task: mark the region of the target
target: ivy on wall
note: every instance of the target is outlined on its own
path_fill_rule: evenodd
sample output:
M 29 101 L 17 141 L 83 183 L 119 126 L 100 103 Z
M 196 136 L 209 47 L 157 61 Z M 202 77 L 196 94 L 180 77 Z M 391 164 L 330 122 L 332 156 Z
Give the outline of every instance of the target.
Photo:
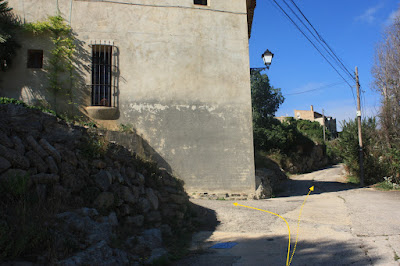
M 49 90 L 53 93 L 54 99 L 54 107 L 57 113 L 57 96 L 59 92 L 64 91 L 68 98 L 68 104 L 73 104 L 74 70 L 74 55 L 76 50 L 75 39 L 73 32 L 70 26 L 66 24 L 64 19 L 59 15 L 51 16 L 45 21 L 24 24 L 23 26 L 26 31 L 35 35 L 46 34 L 50 34 L 50 38 L 53 44 L 53 48 L 50 52 L 51 56 L 46 67 L 49 84 Z

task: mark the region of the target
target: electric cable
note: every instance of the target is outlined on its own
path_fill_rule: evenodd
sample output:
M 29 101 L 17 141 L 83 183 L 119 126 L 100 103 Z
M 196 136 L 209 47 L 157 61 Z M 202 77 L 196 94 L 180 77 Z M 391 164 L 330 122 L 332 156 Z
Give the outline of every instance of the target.
M 290 0 L 303 17 L 312 28 L 320 39 L 328 48 L 336 58 L 339 63 L 343 66 L 343 68 L 352 79 L 355 80 L 355 78 L 354 76 L 348 69 L 344 64 L 342 59 L 338 56 L 337 55 L 324 39 L 315 28 L 307 18 L 298 6 L 294 1 L 295 0 Z
M 316 36 L 315 35 L 312 31 L 290 6 L 286 1 L 287 0 L 283 0 L 284 3 L 295 16 L 314 38 L 318 43 L 326 52 L 339 68 L 341 68 L 347 75 L 349 72 L 345 66 L 340 62 L 338 58 L 329 46 L 323 39 L 321 35 L 318 32 L 312 25 L 302 12 L 297 5 L 295 5 L 294 1 L 292 0 L 291 1 L 296 7 L 302 15 L 311 26 L 314 30 L 318 37 Z M 350 75 L 349 75 L 351 79 L 354 79 L 354 77 Z
M 277 0 L 270 0 L 270 2 L 273 2 L 279 9 L 293 24 L 302 34 L 311 44 L 319 53 L 325 60 L 335 71 L 347 84 L 350 88 L 352 93 L 353 99 L 356 105 L 356 101 L 354 93 L 353 88 L 350 84 L 337 69 L 326 57 L 321 51 L 309 37 L 304 32 L 300 27 L 290 16 L 276 1 Z
M 314 89 L 306 90 L 304 91 L 291 93 L 283 95 L 285 97 L 295 95 L 306 93 L 310 92 L 324 89 L 329 88 L 342 84 L 346 83 L 342 81 L 339 82 L 331 84 L 321 87 Z

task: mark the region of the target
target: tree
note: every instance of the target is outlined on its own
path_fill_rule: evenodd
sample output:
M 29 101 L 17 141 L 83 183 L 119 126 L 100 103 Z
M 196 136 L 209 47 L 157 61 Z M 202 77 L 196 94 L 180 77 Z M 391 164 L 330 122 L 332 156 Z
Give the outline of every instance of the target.
M 377 46 L 375 54 L 375 64 L 372 70 L 372 72 L 374 79 L 373 87 L 383 96 L 381 100 L 382 104 L 380 112 L 380 122 L 382 130 L 381 132 L 387 145 L 390 149 L 394 144 L 396 148 L 400 148 L 400 69 L 400 16 L 397 16 L 392 25 L 388 26 L 384 34 L 383 39 Z
M 374 81 L 373 85 L 376 90 L 381 93 L 381 109 L 379 115 L 381 128 L 379 132 L 379 140 L 385 144 L 380 147 L 382 154 L 380 160 L 381 164 L 386 165 L 387 175 L 394 177 L 396 182 L 400 184 L 400 15 L 397 15 L 392 24 L 386 28 L 383 36 L 383 40 L 378 44 L 375 54 L 375 64 L 372 70 Z
M 19 46 L 16 40 L 15 33 L 20 23 L 19 18 L 12 13 L 12 8 L 8 7 L 8 2 L 4 0 L 0 0 L 0 70 L 4 71 L 12 64 L 12 58 L 16 55 L 16 50 Z
M 251 92 L 253 116 L 253 128 L 254 144 L 256 149 L 260 149 L 267 150 L 277 148 L 283 145 L 287 141 L 285 132 L 283 130 L 280 126 L 280 122 L 272 117 L 284 100 L 280 89 L 275 89 L 270 85 L 268 75 L 260 73 L 260 70 L 251 70 Z
M 278 109 L 280 105 L 284 102 L 284 98 L 281 92 L 281 89 L 276 89 L 270 85 L 268 76 L 265 74 L 261 74 L 259 70 L 251 70 L 251 91 L 253 112 L 253 116 L 261 119 L 265 119 L 273 117 L 275 113 Z

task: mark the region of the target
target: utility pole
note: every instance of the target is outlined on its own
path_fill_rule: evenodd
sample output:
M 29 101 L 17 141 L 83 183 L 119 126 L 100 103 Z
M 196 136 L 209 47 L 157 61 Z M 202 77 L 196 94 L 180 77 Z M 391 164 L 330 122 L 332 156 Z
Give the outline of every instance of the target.
M 324 109 L 322 109 L 323 117 L 323 139 L 325 143 L 326 140 L 325 133 L 326 135 L 325 130 L 325 122 Z
M 356 78 L 357 98 L 357 112 L 358 128 L 359 148 L 360 169 L 360 184 L 363 188 L 364 184 L 364 175 L 363 156 L 363 149 L 362 136 L 361 119 L 361 115 L 360 96 L 360 88 L 358 72 L 358 67 L 356 67 L 355 70 Z

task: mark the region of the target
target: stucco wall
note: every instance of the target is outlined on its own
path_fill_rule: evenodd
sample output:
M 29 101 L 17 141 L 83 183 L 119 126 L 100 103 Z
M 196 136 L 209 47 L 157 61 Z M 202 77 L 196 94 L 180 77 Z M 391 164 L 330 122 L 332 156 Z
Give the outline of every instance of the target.
M 314 121 L 314 113 L 313 111 L 303 110 L 294 110 L 294 118 L 296 119 L 300 119 Z
M 113 41 L 117 49 L 118 72 L 117 107 L 119 112 L 115 120 L 107 121 L 109 126 L 130 123 L 166 161 L 177 176 L 185 181 L 186 189 L 190 191 L 237 192 L 251 192 L 255 188 L 252 129 L 246 1 L 210 0 L 210 6 L 194 6 L 192 0 L 171 0 L 159 1 L 141 1 L 137 0 L 107 1 L 59 0 L 59 8 L 63 17 L 68 21 L 71 16 L 71 24 L 84 52 L 90 53 L 88 43 L 95 40 Z M 33 98 L 22 93 L 28 88 L 31 92 L 41 88 L 42 95 L 46 95 L 42 81 L 43 71 L 33 74 L 26 67 L 23 56 L 20 57 L 3 84 L 1 93 L 28 100 Z M 9 0 L 10 5 L 26 22 L 41 20 L 56 13 L 56 0 Z M 85 86 L 81 86 L 76 102 L 83 108 L 90 102 L 90 94 Z M 21 51 L 25 53 L 28 46 L 34 48 L 36 44 L 30 41 L 24 41 Z M 85 84 L 90 84 L 89 71 L 83 70 L 81 74 Z M 86 62 L 84 56 L 81 61 Z

